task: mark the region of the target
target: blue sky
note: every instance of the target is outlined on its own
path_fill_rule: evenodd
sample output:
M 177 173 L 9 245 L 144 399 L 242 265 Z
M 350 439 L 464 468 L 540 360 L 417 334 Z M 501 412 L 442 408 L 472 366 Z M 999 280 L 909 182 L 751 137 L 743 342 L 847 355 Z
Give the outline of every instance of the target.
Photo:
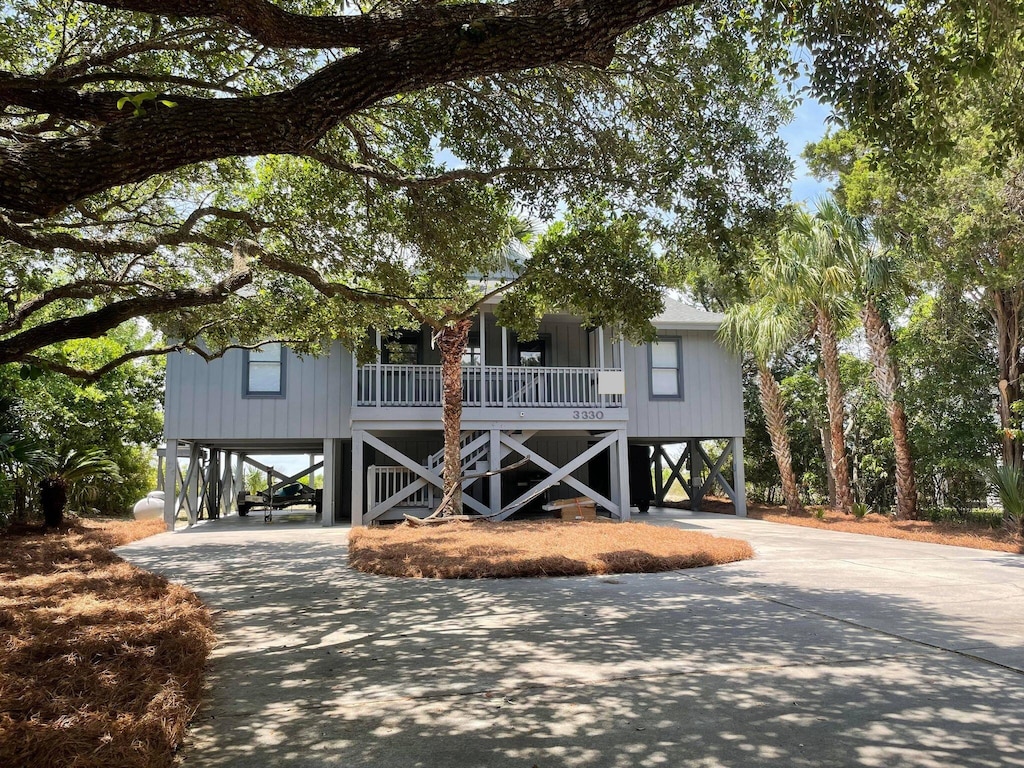
M 781 129 L 780 134 L 789 147 L 789 152 L 795 163 L 795 174 L 792 187 L 792 199 L 797 202 L 804 202 L 811 206 L 815 198 L 827 194 L 827 183 L 817 181 L 808 173 L 806 165 L 800 155 L 806 145 L 821 138 L 826 130 L 825 121 L 829 114 L 829 110 L 814 99 L 806 96 L 803 103 L 794 110 L 794 119 L 790 124 Z

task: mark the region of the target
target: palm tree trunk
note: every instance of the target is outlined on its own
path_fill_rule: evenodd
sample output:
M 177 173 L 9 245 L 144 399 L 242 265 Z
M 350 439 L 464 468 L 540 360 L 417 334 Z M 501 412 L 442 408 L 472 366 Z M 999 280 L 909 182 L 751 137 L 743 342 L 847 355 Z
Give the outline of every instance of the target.
M 758 383 L 760 400 L 771 442 L 773 454 L 779 470 L 787 514 L 798 514 L 804 511 L 799 495 L 799 491 L 792 463 L 792 453 L 787 431 L 787 422 L 781 390 L 768 365 L 758 363 Z
M 461 491 L 462 471 L 461 449 L 460 444 L 463 391 L 462 382 L 462 359 L 466 348 L 472 319 L 461 319 L 443 328 L 438 335 L 438 343 L 441 353 L 442 394 L 443 406 L 442 417 L 444 441 L 444 467 L 443 471 L 444 495 L 449 500 L 440 515 L 462 515 L 462 495 Z
M 911 451 L 906 413 L 899 397 L 900 373 L 892 354 L 893 343 L 890 325 L 881 314 L 873 300 L 869 297 L 864 304 L 861 314 L 873 368 L 873 378 L 884 404 L 894 440 L 896 500 L 897 516 L 901 519 L 917 519 L 917 493 L 913 459 Z
M 996 332 L 997 348 L 997 360 L 999 371 L 999 414 L 1002 437 L 1003 463 L 1009 466 L 1022 467 L 1024 450 L 1018 436 L 1020 417 L 1014 414 L 1014 404 L 1022 398 L 1021 378 L 1022 370 L 1022 326 L 1024 322 L 1020 306 L 1024 303 L 1024 291 L 1018 288 L 991 291 L 991 308 Z
M 817 308 L 816 328 L 821 349 L 826 391 L 826 404 L 829 420 L 830 443 L 832 468 L 836 486 L 836 508 L 845 513 L 851 513 L 853 503 L 844 431 L 844 419 L 843 390 L 840 376 L 838 342 L 832 318 L 825 309 Z

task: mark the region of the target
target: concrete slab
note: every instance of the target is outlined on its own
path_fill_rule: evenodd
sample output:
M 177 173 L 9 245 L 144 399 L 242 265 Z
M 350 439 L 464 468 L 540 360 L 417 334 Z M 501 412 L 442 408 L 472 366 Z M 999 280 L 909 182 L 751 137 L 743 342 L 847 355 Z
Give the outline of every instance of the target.
M 251 525 L 231 518 L 122 547 L 125 558 L 194 588 L 216 612 L 220 640 L 211 668 L 209 705 L 199 714 L 183 755 L 186 768 L 233 766 L 688 766 L 1024 766 L 1024 557 L 861 536 L 672 510 L 655 510 L 650 522 L 748 539 L 759 553 L 757 559 L 722 567 L 669 573 L 562 579 L 456 582 L 376 578 L 349 571 L 345 563 L 346 529 Z

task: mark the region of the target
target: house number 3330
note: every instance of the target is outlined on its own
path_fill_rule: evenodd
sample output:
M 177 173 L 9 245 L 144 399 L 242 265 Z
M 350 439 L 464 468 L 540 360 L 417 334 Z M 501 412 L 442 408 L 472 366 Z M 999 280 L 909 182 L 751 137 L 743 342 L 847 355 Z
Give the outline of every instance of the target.
M 605 413 L 600 410 L 573 410 L 573 419 L 578 420 L 603 420 L 605 417 Z

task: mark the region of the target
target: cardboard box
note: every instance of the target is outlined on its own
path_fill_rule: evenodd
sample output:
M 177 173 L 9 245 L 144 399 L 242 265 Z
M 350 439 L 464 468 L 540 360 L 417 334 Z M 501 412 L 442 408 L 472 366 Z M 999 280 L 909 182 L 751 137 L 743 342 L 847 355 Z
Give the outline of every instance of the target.
M 591 521 L 596 519 L 596 502 L 588 497 L 578 497 L 574 498 L 556 500 L 545 506 L 545 508 L 555 511 L 563 521 L 569 521 L 584 520 Z

